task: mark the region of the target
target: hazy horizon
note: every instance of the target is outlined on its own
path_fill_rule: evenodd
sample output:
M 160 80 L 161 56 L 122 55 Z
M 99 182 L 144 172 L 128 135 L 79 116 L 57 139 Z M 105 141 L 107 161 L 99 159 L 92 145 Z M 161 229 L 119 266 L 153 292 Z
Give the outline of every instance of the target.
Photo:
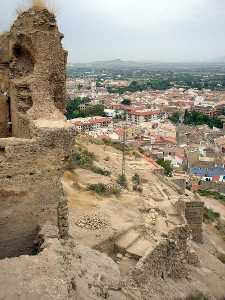
M 152 0 L 57 0 L 49 0 L 56 13 L 60 29 L 64 33 L 65 37 L 63 42 L 64 46 L 69 52 L 69 63 L 87 63 L 95 61 L 102 61 L 119 59 L 129 61 L 174 62 L 203 62 L 221 58 L 225 56 L 225 0 L 158 0 L 157 3 Z M 0 31 L 4 31 L 8 30 L 14 19 L 16 14 L 16 9 L 29 2 L 29 0 L 6 0 L 1 5 L 2 13 L 0 25 Z

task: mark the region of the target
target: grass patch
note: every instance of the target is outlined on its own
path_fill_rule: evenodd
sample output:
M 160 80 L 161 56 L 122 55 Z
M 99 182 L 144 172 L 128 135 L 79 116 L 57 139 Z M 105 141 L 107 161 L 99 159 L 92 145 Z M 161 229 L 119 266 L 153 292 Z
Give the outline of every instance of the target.
M 93 153 L 81 148 L 82 147 L 78 147 L 78 149 L 76 149 L 72 155 L 71 159 L 69 164 L 71 169 L 74 168 L 79 167 L 81 168 L 90 170 L 95 173 L 98 174 L 105 176 L 110 176 L 111 174 L 111 172 L 107 170 L 101 168 L 94 165 L 94 161 L 96 160 L 96 156 Z
M 186 298 L 186 300 L 208 300 L 209 298 L 201 292 L 195 292 L 193 293 Z
M 99 167 L 93 166 L 91 169 L 94 173 L 105 176 L 110 176 L 111 174 L 111 172 L 107 170 L 103 169 Z
M 129 153 L 130 149 L 130 147 L 129 146 L 118 141 L 113 141 L 110 139 L 103 139 L 104 144 L 108 146 L 110 146 L 120 151 L 124 151 L 123 150 L 125 147 L 125 152 L 128 153 Z
M 70 162 L 72 167 L 76 167 L 78 166 L 82 168 L 89 169 L 93 166 L 94 161 L 96 158 L 94 154 L 86 150 L 79 147 L 78 149 L 74 151 L 71 158 L 71 162 Z
M 89 139 L 90 143 L 97 145 L 104 145 L 104 141 L 103 141 L 99 139 L 93 138 L 91 138 Z
M 204 190 L 198 190 L 198 192 L 201 196 L 206 197 L 210 197 L 215 199 L 218 200 L 225 205 L 225 196 L 222 194 L 218 192 L 214 191 L 211 191 L 206 189 Z
M 118 195 L 120 194 L 121 190 L 116 186 L 107 185 L 102 183 L 97 183 L 99 184 L 90 184 L 87 189 L 90 191 L 92 191 L 100 195 L 108 196 L 113 195 L 119 196 Z
M 204 210 L 204 222 L 207 223 L 212 223 L 216 221 L 220 218 L 220 214 L 216 212 L 215 212 L 211 209 L 209 209 L 205 207 Z

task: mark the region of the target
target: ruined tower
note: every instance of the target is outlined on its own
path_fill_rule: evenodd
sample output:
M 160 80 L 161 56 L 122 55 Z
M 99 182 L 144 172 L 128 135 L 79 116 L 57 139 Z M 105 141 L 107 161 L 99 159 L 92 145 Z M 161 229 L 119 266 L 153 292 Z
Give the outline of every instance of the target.
M 34 7 L 20 14 L 9 32 L 0 36 L 0 201 L 1 205 L 0 216 L 0 258 L 16 256 L 32 252 L 33 241 L 39 229 L 46 224 L 55 228 L 58 235 L 62 238 L 66 237 L 68 233 L 67 207 L 62 188 L 61 179 L 65 162 L 69 157 L 73 139 L 73 131 L 66 121 L 64 114 L 67 52 L 63 48 L 61 42 L 63 35 L 59 32 L 54 15 L 44 8 Z

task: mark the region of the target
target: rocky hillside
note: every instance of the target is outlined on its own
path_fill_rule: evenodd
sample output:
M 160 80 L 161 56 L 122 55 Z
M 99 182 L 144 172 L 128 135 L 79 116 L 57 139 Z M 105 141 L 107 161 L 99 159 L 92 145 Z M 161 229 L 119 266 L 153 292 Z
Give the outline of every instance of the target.
M 224 225 L 225 208 L 214 200 L 206 197 L 202 198 L 176 186 L 169 179 L 162 176 L 160 169 L 140 154 L 126 147 L 126 178 L 121 178 L 122 153 L 120 144 L 108 142 L 104 143 L 84 137 L 76 138 L 72 158 L 65 173 L 63 181 L 64 191 L 68 199 L 69 209 L 70 236 L 67 241 L 58 239 L 57 227 L 49 226 L 42 228 L 34 244 L 38 247 L 37 255 L 17 257 L 0 261 L 0 299 L 35 299 L 114 300 L 181 299 L 225 299 L 225 273 L 224 254 L 225 250 Z M 179 207 L 192 205 L 188 212 L 190 217 L 196 218 L 196 207 L 203 202 L 206 206 L 204 212 L 204 223 L 188 225 L 187 218 Z M 194 225 L 203 232 L 203 243 L 194 241 L 193 235 Z
M 225 274 L 224 256 L 225 252 L 225 242 L 222 232 L 218 230 L 218 223 L 222 226 L 225 207 L 219 205 L 220 214 L 214 220 L 210 215 L 217 212 L 212 209 L 212 205 L 207 198 L 200 198 L 187 191 L 182 195 L 182 190 L 160 174 L 156 174 L 151 162 L 147 161 L 140 153 L 135 152 L 131 149 L 126 149 L 126 181 L 120 179 L 122 159 L 121 145 L 105 143 L 83 137 L 78 139 L 74 148 L 74 154 L 70 170 L 65 173 L 64 180 L 64 188 L 69 200 L 70 216 L 70 232 L 74 239 L 84 245 L 97 250 L 112 258 L 119 268 L 123 285 L 123 293 L 132 299 L 171 299 L 182 299 L 198 291 L 207 297 L 213 296 L 219 299 L 225 297 L 225 288 L 224 284 Z M 176 270 L 179 274 L 174 282 L 173 275 L 166 271 L 158 275 L 159 266 L 152 265 L 158 271 L 153 276 L 147 272 L 148 280 L 140 280 L 134 271 L 138 264 L 145 259 L 147 253 L 151 254 L 176 230 L 187 223 L 177 209 L 177 201 L 184 198 L 192 200 L 197 197 L 197 201 L 205 201 L 205 220 L 203 226 L 203 243 L 197 243 L 192 240 L 190 235 L 187 239 L 187 247 L 184 251 L 184 258 L 178 258 Z M 185 268 L 186 272 L 182 273 L 180 267 Z

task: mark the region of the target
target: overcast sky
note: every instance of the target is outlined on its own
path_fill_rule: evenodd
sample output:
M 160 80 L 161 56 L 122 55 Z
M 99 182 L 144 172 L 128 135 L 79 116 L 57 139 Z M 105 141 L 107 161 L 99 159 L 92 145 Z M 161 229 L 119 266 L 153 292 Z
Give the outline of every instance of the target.
M 114 59 L 164 61 L 200 61 L 217 58 L 225 57 L 225 0 L 54 0 L 48 0 L 54 3 L 55 9 L 60 27 L 65 36 L 64 43 L 65 48 L 69 50 L 69 62 L 86 62 L 98 60 L 103 60 Z M 12 21 L 16 10 L 25 0 L 1 0 L 1 8 L 0 31 L 6 30 Z

